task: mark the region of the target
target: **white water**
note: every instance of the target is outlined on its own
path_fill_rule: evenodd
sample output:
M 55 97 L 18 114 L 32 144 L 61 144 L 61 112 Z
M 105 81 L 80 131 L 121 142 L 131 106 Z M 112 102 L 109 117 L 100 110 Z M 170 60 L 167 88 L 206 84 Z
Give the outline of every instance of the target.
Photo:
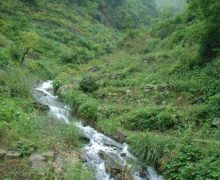
M 87 126 L 83 126 L 81 122 L 74 122 L 82 136 L 87 138 L 91 141 L 83 149 L 83 153 L 87 164 L 95 169 L 96 176 L 97 180 L 112 180 L 116 179 L 106 172 L 106 160 L 100 155 L 104 153 L 108 157 L 115 160 L 119 163 L 121 167 L 126 167 L 130 169 L 134 180 L 162 180 L 163 178 L 157 174 L 154 168 L 148 167 L 146 171 L 142 172 L 142 173 L 135 169 L 129 162 L 134 161 L 136 162 L 137 160 L 128 150 L 128 144 L 121 144 L 102 134 L 97 131 L 91 127 Z M 52 81 L 48 81 L 42 83 L 34 89 L 34 95 L 37 100 L 41 103 L 49 106 L 50 110 L 50 114 L 56 118 L 62 120 L 66 123 L 70 123 L 69 119 L 70 117 L 69 108 L 58 101 L 57 96 L 52 95 Z

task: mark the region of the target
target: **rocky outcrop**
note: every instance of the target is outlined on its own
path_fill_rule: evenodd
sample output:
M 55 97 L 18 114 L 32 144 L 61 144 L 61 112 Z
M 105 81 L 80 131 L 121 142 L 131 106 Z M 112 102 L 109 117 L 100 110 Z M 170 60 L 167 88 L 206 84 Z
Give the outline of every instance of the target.
M 220 128 L 220 118 L 214 118 L 214 121 L 213 119 L 211 126 L 212 124 L 212 127 L 216 128 Z
M 100 151 L 102 152 L 99 152 L 99 156 L 103 159 L 105 160 L 106 165 L 106 169 L 107 173 L 108 173 L 113 177 L 114 177 L 115 180 L 133 180 L 133 178 L 131 174 L 127 170 L 122 161 L 122 160 L 119 159 L 112 154 L 112 156 L 107 153 L 104 152 L 104 151 Z M 125 156 L 127 155 L 125 154 L 124 154 Z
M 19 152 L 15 151 L 8 151 L 5 156 L 6 159 L 17 159 L 21 157 L 23 155 Z
M 6 155 L 6 151 L 4 149 L 0 149 L 0 159 L 4 159 L 5 155 Z
M 32 154 L 29 159 L 31 166 L 33 169 L 37 169 L 46 167 L 46 158 L 41 154 L 35 153 L 37 154 Z

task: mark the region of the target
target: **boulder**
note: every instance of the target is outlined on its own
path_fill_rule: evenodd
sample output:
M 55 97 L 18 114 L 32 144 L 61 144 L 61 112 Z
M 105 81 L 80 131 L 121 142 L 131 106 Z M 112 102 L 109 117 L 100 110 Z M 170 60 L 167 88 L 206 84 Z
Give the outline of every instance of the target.
M 50 107 L 39 102 L 34 102 L 33 104 L 34 108 L 39 110 L 42 111 L 49 111 L 50 109 L 48 108 Z
M 99 155 L 104 161 L 105 159 L 106 169 L 107 173 L 108 173 L 113 177 L 120 177 L 122 172 L 123 172 L 124 166 L 122 164 L 124 163 L 122 162 L 116 157 L 113 156 L 115 155 L 111 155 L 103 151 L 101 151 L 100 150 Z
M 62 86 L 59 88 L 58 89 L 56 93 L 59 95 L 63 95 L 68 93 L 72 91 L 73 90 L 78 88 L 78 84 L 74 83 L 76 84 L 70 84 Z
M 100 70 L 101 69 L 97 66 L 93 66 L 89 68 L 88 71 L 92 72 L 96 72 Z
M 211 127 L 220 128 L 220 118 L 214 118 L 214 120 L 213 120 L 211 125 L 213 126 Z
M 17 159 L 21 157 L 23 155 L 19 152 L 14 151 L 11 151 L 7 152 L 5 156 L 7 160 L 8 159 Z
M 5 157 L 6 153 L 7 152 L 3 149 L 0 149 L 0 159 L 3 159 Z
M 31 162 L 31 167 L 34 169 L 40 169 L 46 167 L 46 158 L 41 154 L 35 154 L 37 153 L 33 154 L 29 157 L 30 164 Z
M 130 90 L 126 90 L 126 95 L 131 95 L 132 93 L 132 91 Z

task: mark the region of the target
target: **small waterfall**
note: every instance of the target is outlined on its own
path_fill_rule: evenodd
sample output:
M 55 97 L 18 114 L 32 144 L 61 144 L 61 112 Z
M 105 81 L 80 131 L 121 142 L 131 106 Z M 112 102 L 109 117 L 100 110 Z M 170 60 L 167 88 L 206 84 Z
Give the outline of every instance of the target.
M 164 180 L 160 175 L 159 176 L 153 168 L 149 167 L 144 172 L 142 172 L 131 165 L 133 164 L 128 162 L 137 162 L 137 158 L 132 155 L 128 150 L 128 144 L 121 144 L 106 136 L 98 132 L 91 127 L 87 126 L 83 126 L 81 122 L 70 122 L 75 124 L 82 136 L 89 139 L 91 141 L 83 149 L 84 158 L 87 164 L 95 169 L 96 176 L 97 180 L 113 180 L 116 178 L 111 175 L 107 173 L 106 166 L 107 161 L 103 156 L 110 157 L 108 158 L 115 160 L 122 167 L 129 167 L 131 175 L 134 180 Z M 52 81 L 47 81 L 42 83 L 34 89 L 34 97 L 41 103 L 49 106 L 50 110 L 50 114 L 56 118 L 62 120 L 66 123 L 70 123 L 69 119 L 70 117 L 69 108 L 62 103 L 58 101 L 58 98 L 52 94 Z

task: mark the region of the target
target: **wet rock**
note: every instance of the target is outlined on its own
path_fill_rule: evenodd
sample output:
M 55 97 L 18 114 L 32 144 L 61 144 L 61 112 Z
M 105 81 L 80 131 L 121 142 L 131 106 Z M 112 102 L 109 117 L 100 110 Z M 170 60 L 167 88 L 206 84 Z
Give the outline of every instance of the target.
M 7 152 L 3 149 L 0 149 L 0 159 L 3 159 L 5 157 L 6 153 Z
M 126 157 L 126 153 L 122 153 L 120 154 L 122 157 Z
M 88 142 L 86 143 L 90 142 L 90 139 L 84 135 L 80 133 L 79 134 L 80 141 L 81 140 L 84 142 Z
M 92 72 L 96 72 L 100 70 L 101 69 L 97 66 L 93 66 L 89 68 L 88 71 Z
M 122 143 L 126 142 L 127 136 L 126 134 L 120 131 L 117 131 L 112 135 L 113 139 L 117 140 L 117 141 Z
M 220 128 L 220 118 L 214 118 L 214 121 L 213 119 L 211 126 L 212 124 L 212 127 L 216 128 Z
M 11 151 L 7 152 L 5 156 L 7 160 L 8 159 L 17 159 L 21 157 L 23 155 L 19 152 L 14 151 Z
M 34 108 L 39 110 L 42 111 L 49 111 L 49 106 L 43 104 L 39 102 L 34 102 L 33 104 Z
M 101 151 L 100 150 L 99 155 L 104 161 L 105 159 L 106 169 L 107 173 L 108 173 L 113 177 L 120 176 L 121 172 L 123 171 L 123 167 L 122 163 L 115 155 L 115 158 L 113 154 L 111 155 L 103 151 Z
M 112 177 L 118 177 L 115 179 L 120 179 L 121 175 L 120 176 L 121 172 L 121 169 L 117 166 L 108 164 L 107 167 L 107 169 L 106 169 L 109 174 L 111 174 Z

